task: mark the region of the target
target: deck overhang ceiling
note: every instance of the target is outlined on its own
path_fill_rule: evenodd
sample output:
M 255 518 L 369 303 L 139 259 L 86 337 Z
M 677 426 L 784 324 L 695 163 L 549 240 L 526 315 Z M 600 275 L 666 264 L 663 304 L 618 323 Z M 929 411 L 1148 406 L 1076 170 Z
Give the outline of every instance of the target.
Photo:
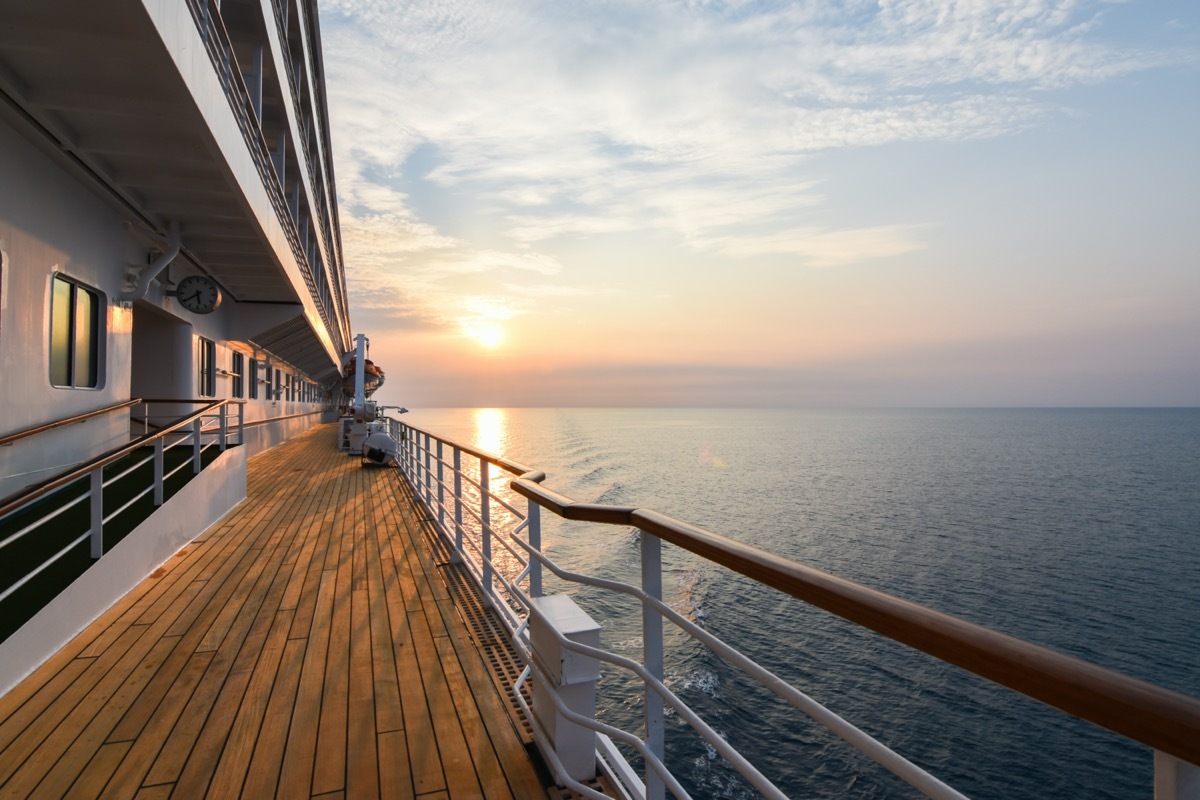
M 268 329 L 252 335 L 249 339 L 252 343 L 269 351 L 302 370 L 319 383 L 326 384 L 340 376 L 339 366 L 330 364 L 324 348 L 321 343 L 312 338 L 311 329 L 304 316 L 300 315 Z

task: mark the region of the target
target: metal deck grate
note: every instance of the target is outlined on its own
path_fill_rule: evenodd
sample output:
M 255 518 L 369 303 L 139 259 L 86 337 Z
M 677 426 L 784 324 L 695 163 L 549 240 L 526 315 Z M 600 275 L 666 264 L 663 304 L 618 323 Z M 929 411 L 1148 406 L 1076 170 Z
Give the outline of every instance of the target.
M 481 591 L 464 565 L 455 561 L 453 545 L 439 532 L 433 519 L 426 513 L 420 516 L 422 533 L 430 547 L 449 594 L 489 669 L 490 674 L 523 741 L 528 746 L 534 745 L 534 740 L 531 725 L 514 697 L 513 688 L 525 667 L 511 642 L 509 631 L 495 611 L 485 604 Z M 521 691 L 526 703 L 532 707 L 531 679 L 523 684 Z M 416 508 L 425 511 L 418 498 L 414 496 L 408 483 L 401 482 Z

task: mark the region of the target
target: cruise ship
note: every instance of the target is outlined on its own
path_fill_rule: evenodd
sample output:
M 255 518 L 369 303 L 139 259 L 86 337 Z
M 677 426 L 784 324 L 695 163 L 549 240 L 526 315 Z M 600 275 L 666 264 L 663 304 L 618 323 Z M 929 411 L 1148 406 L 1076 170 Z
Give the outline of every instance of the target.
M 404 423 L 367 397 L 384 373 L 366 360 L 365 337 L 352 327 L 338 215 L 318 12 L 314 0 L 0 0 L 0 404 L 0 798 L 593 797 L 650 798 L 700 796 L 671 762 L 666 741 L 685 727 L 761 796 L 785 796 L 766 775 L 685 704 L 664 680 L 664 625 L 683 633 L 930 798 L 964 795 L 807 697 L 663 602 L 662 547 L 677 547 L 888 637 L 1141 743 L 1155 752 L 1154 797 L 1200 798 L 1200 702 L 854 584 L 650 510 L 580 503 L 551 489 L 543 472 Z M 642 583 L 635 586 L 573 573 L 541 549 L 541 520 L 551 517 L 639 530 Z M 630 597 L 642 608 L 641 658 L 604 650 L 603 625 L 567 595 L 546 592 L 550 582 L 577 582 Z M 616 729 L 597 708 L 597 680 L 614 669 L 633 675 L 641 723 L 633 730 Z

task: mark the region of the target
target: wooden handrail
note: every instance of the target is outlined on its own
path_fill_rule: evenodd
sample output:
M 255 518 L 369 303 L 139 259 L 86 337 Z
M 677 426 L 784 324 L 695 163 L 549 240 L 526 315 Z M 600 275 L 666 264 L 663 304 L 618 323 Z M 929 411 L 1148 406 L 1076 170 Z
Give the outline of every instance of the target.
M 0 518 L 5 515 L 50 492 L 85 476 L 97 468 L 101 468 L 150 443 L 171 433 L 220 407 L 236 402 L 224 399 L 208 401 L 204 407 L 180 418 L 157 432 L 145 434 L 120 447 L 102 454 L 65 473 L 25 488 L 0 501 Z M 188 401 L 168 401 L 172 402 L 190 402 Z
M 135 398 L 88 412 L 23 430 L 0 438 L 0 446 L 7 445 L 19 440 L 60 427 L 119 410 L 144 402 L 143 400 Z
M 1192 764 L 1200 764 L 1200 700 L 919 605 L 650 510 L 582 503 L 540 485 L 543 473 L 533 473 L 510 482 L 513 490 L 565 519 L 635 527 L 768 586 L 963 669 Z

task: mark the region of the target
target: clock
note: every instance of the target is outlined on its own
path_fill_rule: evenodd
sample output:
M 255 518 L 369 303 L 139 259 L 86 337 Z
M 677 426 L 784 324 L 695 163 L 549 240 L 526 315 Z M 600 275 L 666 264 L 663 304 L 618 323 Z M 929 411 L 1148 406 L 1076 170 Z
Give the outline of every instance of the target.
M 201 314 L 211 313 L 221 304 L 222 294 L 218 286 L 209 278 L 202 276 L 188 276 L 179 281 L 174 292 L 174 296 L 184 308 L 194 313 Z

